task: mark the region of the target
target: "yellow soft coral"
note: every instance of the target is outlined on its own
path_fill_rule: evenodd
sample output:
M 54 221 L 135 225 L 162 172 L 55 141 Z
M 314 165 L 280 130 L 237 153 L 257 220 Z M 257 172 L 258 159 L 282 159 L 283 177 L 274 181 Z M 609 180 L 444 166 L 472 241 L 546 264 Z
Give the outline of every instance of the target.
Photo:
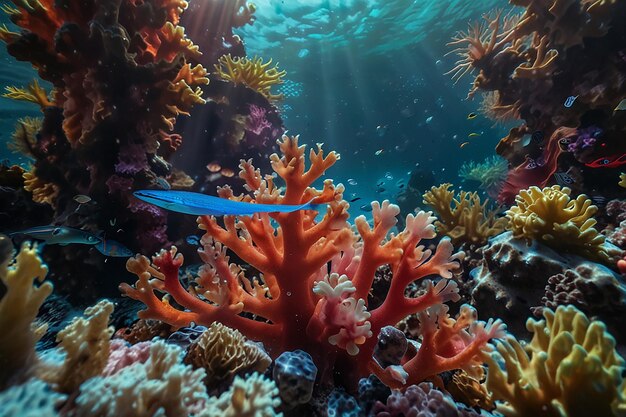
M 207 382 L 213 384 L 230 380 L 236 375 L 251 371 L 264 372 L 271 363 L 271 358 L 257 344 L 250 342 L 238 331 L 225 326 L 215 321 L 211 326 L 198 337 L 190 347 L 185 358 L 185 363 L 191 364 L 196 368 L 204 368 L 207 375 Z
M 486 210 L 488 199 L 481 203 L 480 198 L 477 194 L 464 191 L 460 191 L 458 197 L 455 198 L 455 190 L 448 190 L 453 185 L 446 183 L 434 188 L 424 194 L 424 203 L 430 205 L 437 212 L 439 219 L 434 223 L 438 230 L 452 239 L 453 244 L 463 243 L 484 244 L 488 238 L 502 232 L 505 227 L 506 220 L 502 218 L 496 218 L 496 212 Z
M 6 292 L 0 300 L 0 389 L 4 388 L 7 384 L 24 380 L 31 376 L 37 363 L 37 357 L 35 351 L 35 344 L 42 334 L 45 328 L 34 329 L 33 323 L 42 304 L 52 291 L 52 284 L 48 282 L 42 282 L 48 272 L 47 268 L 37 254 L 36 246 L 25 243 L 13 261 L 9 264 L 11 256 L 7 261 L 0 260 L 0 280 L 6 288 Z M 35 286 L 36 280 L 42 283 Z M 3 241 L 9 238 L 3 237 Z
M 254 57 L 253 59 L 234 57 L 229 54 L 223 56 L 219 59 L 218 64 L 214 66 L 216 74 L 223 79 L 238 84 L 243 84 L 258 92 L 264 96 L 269 100 L 278 100 L 282 98 L 282 94 L 276 95 L 272 94 L 270 90 L 273 85 L 281 84 L 286 71 L 279 71 L 277 66 L 269 68 L 272 62 L 272 59 L 265 63 L 261 57 Z
M 623 393 L 622 376 L 625 362 L 615 350 L 615 340 L 606 330 L 602 322 L 589 320 L 586 315 L 572 306 L 559 306 L 555 312 L 544 308 L 544 320 L 528 320 L 526 328 L 534 334 L 532 340 L 525 348 L 511 336 L 498 344 L 498 353 L 486 356 L 488 366 L 487 387 L 496 399 L 505 401 L 497 405 L 497 411 L 508 417 L 540 416 L 545 417 L 569 417 L 612 416 L 616 410 L 625 408 L 626 400 Z
M 597 211 L 597 207 L 584 195 L 580 195 L 573 201 L 570 196 L 571 190 L 566 187 L 554 186 L 541 189 L 535 186 L 521 191 L 516 198 L 516 204 L 505 213 L 510 222 L 508 227 L 513 233 L 515 237 L 539 240 L 552 247 L 590 258 L 605 261 L 609 261 L 609 255 L 604 245 L 605 238 L 594 227 L 597 221 L 592 217 Z
M 33 201 L 37 203 L 53 205 L 59 193 L 59 189 L 57 185 L 52 183 L 47 183 L 38 178 L 35 173 L 31 171 L 32 172 L 24 172 L 23 176 L 24 180 L 24 189 L 29 192 L 31 192 Z
M 618 183 L 619 186 L 625 188 L 626 188 L 626 173 L 621 173 L 619 179 L 620 177 L 620 181 Z
M 49 106 L 54 105 L 48 98 L 46 91 L 40 86 L 38 80 L 34 79 L 33 83 L 26 88 L 22 88 L 13 86 L 6 86 L 4 90 L 8 91 L 2 95 L 4 97 L 16 100 L 31 102 L 39 105 L 42 109 Z
M 110 339 L 114 329 L 108 326 L 109 319 L 114 307 L 110 301 L 102 300 L 96 305 L 86 309 L 83 317 L 77 317 L 56 335 L 59 346 L 65 354 L 64 361 L 59 365 L 53 365 L 40 372 L 43 379 L 54 385 L 59 392 L 72 393 L 76 391 L 85 380 L 101 374 L 107 362 L 109 354 Z

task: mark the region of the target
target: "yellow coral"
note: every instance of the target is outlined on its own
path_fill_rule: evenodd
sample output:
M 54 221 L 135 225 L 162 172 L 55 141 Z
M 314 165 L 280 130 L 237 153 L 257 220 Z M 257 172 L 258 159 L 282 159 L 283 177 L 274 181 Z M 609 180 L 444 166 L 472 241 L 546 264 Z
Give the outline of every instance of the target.
M 86 309 L 83 317 L 74 318 L 71 323 L 58 333 L 57 340 L 65 355 L 62 365 L 49 367 L 46 371 L 41 372 L 41 378 L 54 385 L 58 391 L 66 393 L 74 393 L 85 380 L 101 374 L 107 362 L 109 354 L 110 339 L 114 331 L 113 327 L 108 326 L 109 318 L 114 308 L 112 303 L 106 299 L 95 305 Z
M 221 57 L 215 67 L 216 74 L 223 79 L 238 84 L 243 84 L 258 92 L 264 96 L 269 100 L 278 100 L 283 98 L 282 94 L 276 95 L 272 94 L 270 90 L 273 85 L 281 84 L 286 71 L 279 71 L 277 66 L 269 68 L 272 62 L 272 59 L 265 63 L 261 57 L 254 57 L 253 59 L 234 57 L 229 54 Z
M 2 41 L 8 44 L 13 42 L 17 40 L 20 36 L 19 33 L 13 32 L 8 29 L 6 25 L 2 24 L 1 26 L 0 24 L 0 41 Z
M 525 190 L 520 191 L 516 198 L 516 205 L 510 208 L 506 213 L 509 223 L 508 229 L 512 231 L 515 237 L 539 240 L 552 247 L 590 258 L 606 261 L 610 258 L 604 245 L 605 238 L 594 227 L 597 221 L 592 217 L 597 211 L 597 207 L 584 195 L 579 195 L 574 201 L 570 197 L 571 189 L 555 185 L 541 189 L 535 186 Z
M 485 357 L 489 366 L 486 385 L 496 399 L 505 402 L 497 404 L 497 411 L 508 417 L 542 416 L 547 417 L 568 417 L 611 416 L 615 410 L 621 409 L 626 405 L 621 376 L 625 362 L 615 349 L 615 340 L 606 330 L 602 322 L 589 320 L 586 315 L 572 306 L 559 306 L 555 312 L 544 308 L 544 320 L 527 320 L 527 329 L 533 333 L 533 338 L 525 348 L 511 336 L 499 343 L 497 353 Z
M 24 243 L 13 261 L 9 264 L 10 259 L 5 261 L 0 261 L 0 280 L 6 289 L 6 293 L 0 300 L 0 390 L 10 383 L 15 383 L 28 378 L 32 374 L 37 361 L 35 350 L 35 344 L 42 333 L 42 328 L 34 329 L 32 325 L 42 304 L 52 291 L 52 284 L 48 282 L 42 282 L 49 271 L 37 254 L 37 246 Z M 36 285 L 36 280 L 42 284 Z
M 271 358 L 256 344 L 249 341 L 238 331 L 215 321 L 207 330 L 203 332 L 190 347 L 185 358 L 185 362 L 197 368 L 204 368 L 207 375 L 207 384 L 212 385 L 232 379 L 235 375 L 253 371 L 264 372 L 271 363 Z
M 59 193 L 59 189 L 57 185 L 52 183 L 46 183 L 36 176 L 34 172 L 30 171 L 28 172 L 24 172 L 23 176 L 24 180 L 24 189 L 29 192 L 31 192 L 33 201 L 37 203 L 53 205 Z
M 496 407 L 486 387 L 477 379 L 471 376 L 465 370 L 459 370 L 453 375 L 451 380 L 446 386 L 447 391 L 449 392 L 456 401 L 461 402 L 471 407 L 479 407 L 486 410 L 492 410 Z
M 620 182 L 619 180 L 618 185 L 624 188 L 626 188 L 626 173 L 621 173 L 619 179 L 620 177 Z
M 49 106 L 54 105 L 48 98 L 46 91 L 40 86 L 38 80 L 34 79 L 33 83 L 26 88 L 11 86 L 6 86 L 4 90 L 8 91 L 2 95 L 4 97 L 16 100 L 31 102 L 39 105 L 42 109 Z
M 434 223 L 438 231 L 450 237 L 454 244 L 464 243 L 485 244 L 488 238 L 500 233 L 504 230 L 506 222 L 505 218 L 497 218 L 494 211 L 489 212 L 486 208 L 488 199 L 481 203 L 480 198 L 475 192 L 471 193 L 462 190 L 455 199 L 455 190 L 448 190 L 453 185 L 446 183 L 434 188 L 424 194 L 424 203 L 430 205 L 437 212 L 439 220 Z
M 6 146 L 13 152 L 28 156 L 33 157 L 31 149 L 37 142 L 36 136 L 42 126 L 43 119 L 41 118 L 26 117 L 18 119 L 15 130 L 12 136 L 12 141 Z

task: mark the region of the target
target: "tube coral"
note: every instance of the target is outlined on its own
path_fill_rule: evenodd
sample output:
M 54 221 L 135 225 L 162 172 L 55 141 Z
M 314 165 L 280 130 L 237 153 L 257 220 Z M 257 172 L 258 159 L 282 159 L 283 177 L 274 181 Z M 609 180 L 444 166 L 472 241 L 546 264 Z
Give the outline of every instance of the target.
M 372 357 L 380 328 L 396 323 L 409 314 L 420 312 L 449 300 L 457 300 L 456 285 L 448 280 L 459 264 L 449 239 L 442 239 L 434 253 L 419 245 L 420 240 L 435 238 L 434 217 L 424 212 L 407 216 L 405 229 L 396 235 L 388 235 L 400 210 L 388 202 L 372 203 L 373 227 L 360 215 L 355 221 L 355 230 L 347 226 L 348 203 L 342 199 L 343 187 L 326 180 L 321 191 L 310 186 L 339 159 L 334 151 L 325 156 L 321 148 L 309 152 L 310 168 L 305 167 L 305 146 L 298 146 L 298 137 L 283 136 L 279 144 L 282 155 L 271 155 L 272 168 L 287 184 L 284 192 L 276 186 L 272 176 L 263 177 L 248 161 L 242 161 L 240 176 L 245 181 L 250 194 L 235 196 L 229 187 L 220 188 L 219 194 L 222 198 L 268 204 L 300 204 L 311 200 L 328 207 L 322 219 L 316 222 L 316 212 L 307 210 L 290 213 L 262 213 L 251 216 L 226 216 L 222 227 L 215 217 L 202 216 L 197 219 L 205 233 L 199 253 L 204 263 L 192 288 L 185 291 L 177 276 L 184 259 L 174 246 L 170 251 L 162 251 L 151 260 L 141 255 L 128 261 L 127 268 L 140 278 L 135 285 L 122 284 L 121 289 L 127 296 L 142 301 L 146 306 L 139 316 L 165 321 L 180 328 L 192 322 L 209 326 L 214 320 L 237 329 L 250 339 L 263 342 L 274 359 L 283 351 L 302 349 L 312 355 L 324 380 L 334 367 L 347 365 L 345 376 L 354 385 L 358 378 L 375 371 L 389 385 L 400 387 L 403 380 L 412 383 L 447 369 L 456 369 L 470 362 L 483 349 L 490 338 L 500 334 L 501 326 L 499 322 L 483 327 L 475 323 L 467 335 L 463 326 L 451 327 L 433 337 L 425 335 L 424 352 L 415 354 L 401 369 L 382 369 Z M 383 304 L 370 311 L 367 307 L 367 299 L 377 268 L 388 263 L 394 271 L 389 290 Z M 432 275 L 443 277 L 436 283 L 425 281 L 425 292 L 416 298 L 406 298 L 405 291 L 408 284 Z M 229 262 L 227 248 L 262 274 L 257 278 L 246 277 L 241 267 Z M 154 292 L 167 292 L 184 310 L 178 309 L 165 298 L 161 299 Z M 454 351 L 444 340 L 463 340 Z M 240 315 L 246 312 L 266 320 L 252 320 Z
M 485 244 L 488 238 L 502 232 L 505 228 L 506 220 L 502 218 L 496 218 L 496 211 L 488 211 L 486 207 L 489 201 L 481 202 L 480 198 L 476 192 L 471 193 L 461 190 L 457 197 L 454 190 L 450 190 L 452 184 L 447 183 L 433 188 L 424 194 L 424 203 L 430 205 L 440 217 L 434 224 L 440 232 L 450 237 L 455 244 L 462 243 Z
M 272 94 L 270 90 L 272 86 L 282 83 L 282 78 L 286 73 L 286 71 L 279 71 L 277 66 L 271 67 L 272 59 L 264 63 L 262 57 L 255 57 L 251 59 L 244 57 L 232 57 L 228 54 L 221 57 L 215 66 L 215 72 L 218 77 L 236 84 L 243 84 L 260 93 L 269 100 L 274 101 L 281 99 L 283 94 L 276 95 Z
M 591 259 L 596 259 L 605 262 L 609 261 L 610 255 L 604 245 L 605 237 L 594 228 L 596 221 L 593 216 L 597 211 L 597 207 L 584 195 L 579 195 L 574 201 L 570 196 L 571 190 L 566 187 L 562 188 L 557 185 L 541 189 L 537 187 L 532 187 L 527 190 L 522 190 L 516 198 L 516 204 L 505 213 L 509 221 L 508 229 L 512 231 L 515 237 L 522 237 L 528 239 L 537 239 L 550 246 L 572 253 L 576 253 Z
M 489 365 L 486 386 L 492 392 L 495 399 L 503 401 L 497 403 L 497 411 L 508 417 L 540 416 L 555 417 L 583 417 L 591 415 L 610 416 L 626 407 L 622 374 L 625 362 L 615 349 L 615 340 L 606 330 L 602 322 L 589 320 L 584 314 L 572 306 L 559 306 L 555 312 L 546 308 L 543 313 L 544 320 L 527 320 L 527 328 L 534 336 L 525 348 L 511 336 L 497 343 L 497 352 L 485 358 Z

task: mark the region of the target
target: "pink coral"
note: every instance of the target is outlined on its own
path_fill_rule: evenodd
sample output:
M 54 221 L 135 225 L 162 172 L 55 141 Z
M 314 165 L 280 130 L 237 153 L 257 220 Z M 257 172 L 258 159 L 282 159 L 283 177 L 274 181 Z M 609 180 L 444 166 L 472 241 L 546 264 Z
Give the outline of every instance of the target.
M 310 186 L 336 162 L 340 156 L 333 152 L 325 156 L 321 148 L 309 152 L 310 167 L 305 169 L 305 146 L 298 146 L 298 138 L 284 136 L 279 143 L 283 156 L 271 155 L 272 168 L 287 184 L 284 193 L 275 186 L 272 176 L 265 177 L 248 162 L 242 160 L 240 176 L 246 183 L 249 195 L 235 196 L 228 186 L 219 190 L 221 198 L 268 204 L 300 204 L 310 201 L 328 206 L 325 215 L 318 221 L 316 211 L 304 210 L 288 213 L 262 213 L 251 216 L 224 216 L 223 225 L 215 217 L 203 216 L 198 218 L 200 228 L 206 231 L 199 252 L 204 264 L 192 289 L 185 289 L 178 280 L 183 257 L 174 246 L 170 251 L 162 251 L 150 260 L 142 255 L 129 260 L 126 267 L 140 278 L 135 285 L 122 284 L 121 289 L 125 294 L 146 304 L 146 309 L 140 312 L 140 318 L 161 320 L 178 327 L 195 324 L 208 325 L 216 321 L 237 329 L 250 339 L 263 342 L 273 358 L 288 350 L 305 349 L 318 364 L 322 378 L 328 378 L 335 366 L 345 366 L 350 384 L 373 371 L 390 386 L 401 387 L 405 381 L 412 383 L 446 370 L 470 366 L 486 346 L 489 339 L 501 335 L 501 323 L 484 324 L 465 317 L 454 321 L 436 309 L 424 316 L 424 329 L 422 348 L 400 368 L 382 369 L 372 357 L 382 327 L 395 324 L 405 317 L 459 298 L 455 283 L 449 280 L 460 264 L 449 240 L 441 240 L 433 252 L 419 243 L 435 237 L 434 217 L 424 212 L 407 216 L 405 229 L 396 235 L 388 233 L 396 225 L 399 208 L 386 201 L 372 203 L 373 226 L 362 215 L 356 219 L 354 229 L 348 225 L 348 203 L 342 199 L 343 187 L 326 180 L 321 191 Z M 394 274 L 386 297 L 381 306 L 368 311 L 367 299 L 377 268 L 388 264 Z M 405 297 L 406 286 L 430 276 L 442 277 L 436 284 L 425 280 L 425 293 L 416 297 Z M 261 273 L 259 278 L 246 277 L 242 268 L 229 260 L 227 248 Z M 167 292 L 181 309 L 158 297 L 155 292 Z M 241 316 L 243 311 L 266 320 L 254 320 Z
M 110 353 L 105 367 L 102 373 L 103 376 L 110 376 L 116 373 L 122 369 L 136 363 L 145 363 L 150 356 L 150 349 L 153 342 L 141 342 L 134 345 L 130 345 L 122 339 L 112 339 L 110 345 Z

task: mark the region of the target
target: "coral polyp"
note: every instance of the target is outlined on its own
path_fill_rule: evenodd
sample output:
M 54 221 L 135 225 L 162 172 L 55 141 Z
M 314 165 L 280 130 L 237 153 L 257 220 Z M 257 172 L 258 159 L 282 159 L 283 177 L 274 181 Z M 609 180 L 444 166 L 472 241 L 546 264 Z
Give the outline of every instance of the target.
M 251 59 L 246 57 L 233 57 L 229 54 L 221 57 L 215 66 L 215 71 L 218 77 L 236 84 L 243 84 L 260 93 L 268 99 L 274 101 L 282 99 L 283 94 L 272 94 L 270 89 L 274 86 L 282 83 L 282 77 L 286 76 L 286 71 L 279 71 L 277 64 L 271 67 L 272 59 L 270 59 L 266 62 L 260 57 L 255 57 Z

